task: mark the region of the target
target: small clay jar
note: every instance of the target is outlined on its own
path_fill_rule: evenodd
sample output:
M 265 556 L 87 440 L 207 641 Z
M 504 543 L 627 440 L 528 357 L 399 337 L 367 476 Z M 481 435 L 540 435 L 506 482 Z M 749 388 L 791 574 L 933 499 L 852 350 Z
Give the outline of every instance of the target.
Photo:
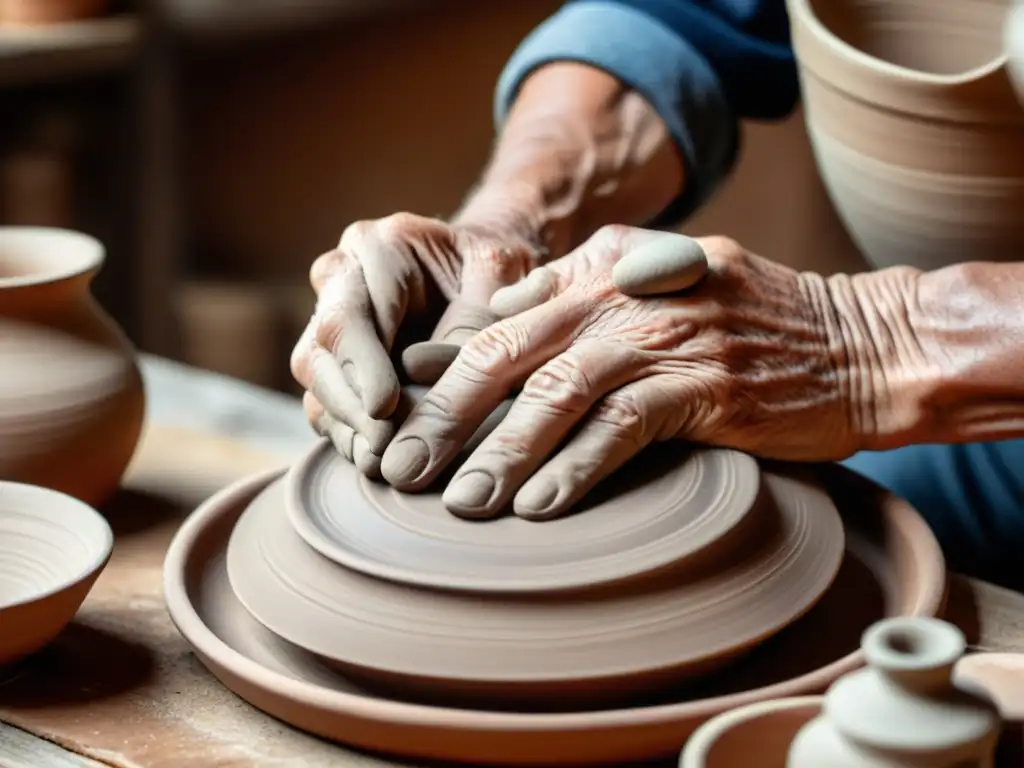
M 791 745 L 786 768 L 992 768 L 1001 726 L 999 713 L 992 701 L 953 683 L 953 667 L 966 651 L 965 637 L 957 628 L 940 620 L 915 617 L 905 617 L 881 621 L 867 630 L 861 642 L 869 666 L 839 679 L 827 692 L 821 715 L 800 729 Z
M 143 385 L 131 343 L 90 294 L 90 283 L 106 257 L 103 245 L 93 238 L 70 230 L 26 227 L 0 227 L 0 478 L 54 489 L 97 507 L 115 492 L 141 435 L 145 407 Z

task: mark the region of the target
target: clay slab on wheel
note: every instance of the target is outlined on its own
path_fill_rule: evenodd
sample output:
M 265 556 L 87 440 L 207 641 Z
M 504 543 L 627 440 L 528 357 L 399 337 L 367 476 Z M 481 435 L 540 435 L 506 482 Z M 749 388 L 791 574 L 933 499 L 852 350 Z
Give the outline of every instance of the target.
M 401 493 L 382 483 L 367 479 L 325 440 L 289 473 L 287 508 L 292 524 L 306 543 L 328 558 L 348 568 L 401 583 L 448 590 L 528 593 L 598 587 L 676 566 L 727 559 L 737 531 L 750 516 L 761 491 L 761 474 L 755 459 L 738 452 L 722 450 L 693 451 L 680 442 L 646 454 L 605 483 L 572 515 L 540 524 L 509 515 L 486 521 L 469 521 L 452 515 L 442 504 L 439 490 L 413 494 Z M 841 551 L 841 541 L 837 541 L 832 551 Z
M 250 616 L 231 590 L 225 565 L 226 546 L 234 526 L 251 501 L 282 474 L 274 471 L 239 482 L 210 498 L 183 524 L 170 547 L 165 565 L 165 598 L 172 619 L 203 662 L 230 689 L 273 716 L 322 737 L 407 758 L 455 761 L 476 766 L 569 766 L 627 764 L 677 754 L 686 737 L 705 720 L 727 710 L 768 699 L 816 692 L 864 662 L 857 646 L 864 628 L 885 615 L 936 615 L 944 595 L 945 570 L 937 543 L 921 518 L 903 501 L 883 493 L 877 502 L 867 497 L 847 518 L 847 558 L 833 587 L 806 616 L 764 644 L 728 671 L 663 702 L 641 702 L 627 708 L 569 713 L 494 712 L 424 705 L 367 693 L 308 653 L 274 635 Z
M 257 498 L 236 525 L 228 550 L 228 570 L 235 593 L 258 620 L 283 638 L 357 674 L 426 694 L 482 702 L 501 700 L 556 707 L 560 703 L 621 701 L 639 690 L 659 689 L 717 666 L 785 627 L 812 606 L 830 585 L 843 559 L 842 521 L 825 493 L 813 485 L 765 474 L 765 501 L 743 538 L 743 550 L 727 551 L 698 571 L 673 572 L 625 587 L 564 595 L 482 595 L 424 590 L 367 576 L 338 565 L 311 550 L 294 531 L 285 510 L 285 486 L 277 482 Z M 547 525 L 518 521 L 526 532 L 521 543 L 545 541 Z M 480 524 L 451 517 L 453 524 L 472 528 Z

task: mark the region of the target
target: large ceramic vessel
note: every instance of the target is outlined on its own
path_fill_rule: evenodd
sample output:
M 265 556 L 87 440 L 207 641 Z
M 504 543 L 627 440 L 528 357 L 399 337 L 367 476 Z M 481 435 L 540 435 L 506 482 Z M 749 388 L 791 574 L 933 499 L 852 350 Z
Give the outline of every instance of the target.
M 104 263 L 104 246 L 87 235 L 59 229 L 0 227 L 0 478 L 55 489 L 94 505 L 102 503 L 114 492 L 139 440 L 144 416 L 144 391 L 133 349 L 124 334 L 104 312 L 89 292 L 91 280 Z
M 1024 251 L 1024 229 L 1019 215 L 1024 206 L 1024 110 L 1018 100 L 1008 70 L 1004 31 L 1012 0 L 787 0 L 794 47 L 798 58 L 809 134 L 823 180 L 843 222 L 867 259 L 879 268 L 903 263 L 926 269 L 972 260 L 1017 260 Z

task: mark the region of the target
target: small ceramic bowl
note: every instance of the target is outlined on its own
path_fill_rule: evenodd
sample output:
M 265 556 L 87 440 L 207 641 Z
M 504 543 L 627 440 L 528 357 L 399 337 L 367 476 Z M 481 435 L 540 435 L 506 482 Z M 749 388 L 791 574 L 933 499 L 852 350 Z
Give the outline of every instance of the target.
M 31 485 L 0 481 L 0 668 L 9 665 L 40 649 L 54 639 L 72 619 L 109 559 L 113 546 L 113 534 L 106 520 L 88 505 L 62 493 Z
M 693 733 L 681 755 L 679 764 L 681 768 L 785 768 L 790 744 L 800 729 L 819 714 L 824 700 L 820 695 L 769 700 L 731 710 L 708 721 Z

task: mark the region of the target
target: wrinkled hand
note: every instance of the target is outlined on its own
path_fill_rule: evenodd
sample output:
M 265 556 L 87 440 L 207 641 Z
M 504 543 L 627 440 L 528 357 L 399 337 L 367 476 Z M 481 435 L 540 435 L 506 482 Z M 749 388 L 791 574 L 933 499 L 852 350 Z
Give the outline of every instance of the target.
M 860 443 L 853 416 L 863 404 L 852 402 L 826 283 L 821 277 L 797 272 L 752 254 L 726 238 L 700 239 L 710 270 L 702 282 L 683 294 L 657 298 L 628 298 L 613 286 L 612 267 L 621 257 L 665 234 L 615 226 L 601 231 L 583 246 L 493 296 L 492 308 L 511 315 L 475 336 L 400 429 L 383 456 L 382 473 L 393 486 L 405 490 L 420 490 L 438 476 L 489 413 L 521 384 L 522 389 L 504 420 L 466 460 L 444 492 L 443 501 L 453 513 L 475 517 L 496 515 L 512 502 L 515 513 L 535 520 L 564 513 L 591 488 L 650 443 L 676 438 L 739 449 L 765 457 L 794 460 L 826 460 L 852 455 Z
M 291 366 L 294 377 L 306 390 L 304 405 L 311 424 L 321 434 L 329 437 L 340 452 L 369 476 L 379 471 L 380 457 L 394 433 L 393 415 L 400 397 L 399 378 L 391 354 L 401 331 L 434 328 L 430 340 L 449 346 L 435 348 L 453 359 L 460 344 L 497 318 L 488 308 L 489 299 L 498 288 L 517 282 L 537 263 L 537 254 L 523 241 L 490 231 L 449 225 L 441 221 L 403 213 L 379 220 L 359 222 L 346 229 L 337 248 L 318 258 L 312 267 L 310 279 L 318 298 L 315 313 L 293 352 Z M 451 303 L 435 327 L 430 324 L 446 301 Z M 429 358 L 421 372 L 421 377 L 430 375 Z M 435 378 L 445 366 L 434 364 Z

